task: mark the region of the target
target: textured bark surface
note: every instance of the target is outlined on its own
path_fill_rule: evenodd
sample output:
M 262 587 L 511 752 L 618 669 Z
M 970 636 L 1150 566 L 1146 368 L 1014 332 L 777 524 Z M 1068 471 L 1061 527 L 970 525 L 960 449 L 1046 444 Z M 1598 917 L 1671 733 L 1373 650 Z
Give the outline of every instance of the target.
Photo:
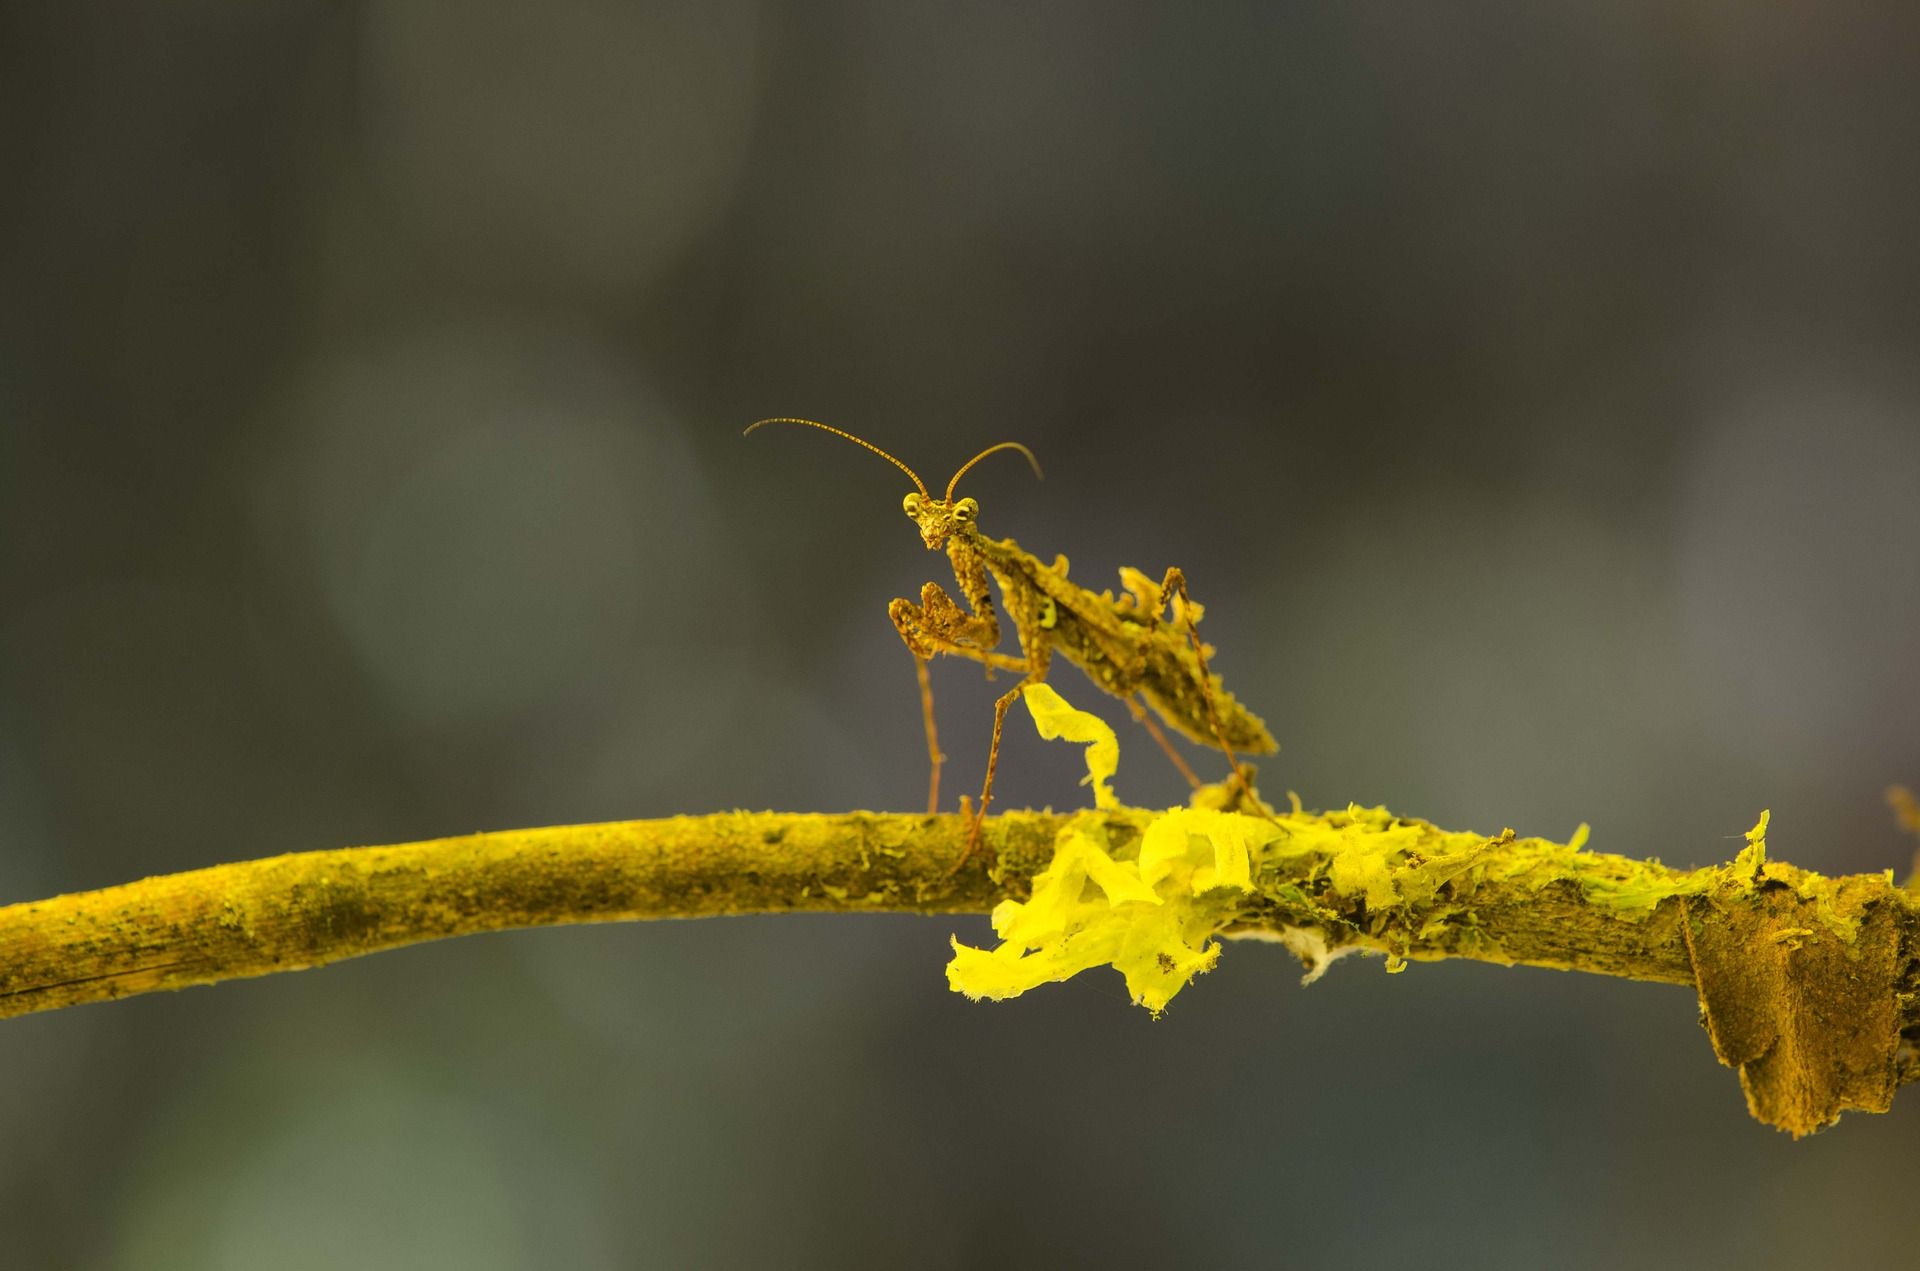
M 1739 1072 L 1755 1117 L 1800 1135 L 1830 1123 L 1845 1109 L 1886 1110 L 1896 1085 L 1920 1075 L 1920 899 L 1882 874 L 1830 879 L 1767 859 L 1760 826 L 1731 864 L 1688 871 L 1535 839 L 1452 832 L 1375 808 L 1277 816 L 1284 832 L 1226 933 L 1281 938 L 1313 969 L 1356 948 L 1400 961 L 1461 957 L 1695 986 L 1717 1056 Z M 1027 891 L 1070 816 L 1015 811 L 988 819 L 985 837 L 998 859 L 951 872 L 965 844 L 967 820 L 951 815 L 736 813 L 489 833 L 406 844 L 305 853 L 226 865 L 0 909 L 0 1017 L 313 966 L 422 941 L 487 931 L 565 923 L 806 911 L 980 913 Z M 1137 835 L 1155 813 L 1124 808 L 1096 815 L 1117 842 Z

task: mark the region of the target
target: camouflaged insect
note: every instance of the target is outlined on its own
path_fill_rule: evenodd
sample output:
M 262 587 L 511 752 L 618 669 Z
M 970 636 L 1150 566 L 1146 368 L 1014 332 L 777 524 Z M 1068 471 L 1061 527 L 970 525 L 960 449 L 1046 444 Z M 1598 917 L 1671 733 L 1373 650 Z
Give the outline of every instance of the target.
M 1068 580 L 1068 560 L 1061 555 L 1048 565 L 1010 539 L 992 539 L 978 530 L 978 502 L 953 496 L 960 477 L 980 460 L 1000 450 L 1018 450 L 1040 475 L 1038 461 L 1020 442 L 1001 442 L 982 451 L 958 470 L 937 500 L 914 471 L 894 456 L 850 433 L 812 420 L 781 418 L 757 421 L 746 432 L 774 423 L 803 425 L 833 433 L 875 453 L 906 472 L 917 487 L 902 502 L 928 550 L 945 550 L 966 609 L 934 581 L 924 584 L 918 604 L 900 597 L 890 604 L 889 615 L 917 665 L 931 768 L 928 811 L 937 812 L 941 764 L 927 664 L 935 655 L 956 655 L 1022 674 L 1021 682 L 997 699 L 988 766 L 964 861 L 978 849 L 979 826 L 989 804 L 1006 712 L 1025 686 L 1045 681 L 1055 651 L 1079 668 L 1101 689 L 1126 702 L 1193 786 L 1201 784 L 1139 702 L 1187 737 L 1221 748 L 1248 800 L 1253 794 L 1235 754 L 1274 752 L 1279 748 L 1262 721 L 1227 692 L 1206 664 L 1211 651 L 1193 632 L 1203 609 L 1190 600 L 1183 571 L 1171 566 L 1157 587 L 1147 575 L 1130 567 L 1120 570 L 1124 594 L 1091 591 Z M 997 650 L 1003 635 L 988 578 L 997 583 L 1023 653 L 1019 658 Z M 1162 619 L 1171 605 L 1173 625 Z

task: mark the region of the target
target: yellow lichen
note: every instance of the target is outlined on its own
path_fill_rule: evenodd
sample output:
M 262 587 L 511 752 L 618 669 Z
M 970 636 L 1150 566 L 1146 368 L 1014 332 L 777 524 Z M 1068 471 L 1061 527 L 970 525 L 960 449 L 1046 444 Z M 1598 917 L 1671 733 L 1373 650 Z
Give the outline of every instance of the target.
M 1098 813 L 1075 818 L 1059 834 L 1052 863 L 1034 878 L 1029 900 L 1003 902 L 993 910 L 992 923 L 1001 943 L 990 952 L 953 942 L 954 955 L 946 970 L 951 988 L 972 998 L 1005 999 L 1099 966 L 1119 969 L 1135 1002 L 1158 1014 L 1192 977 L 1214 966 L 1220 949 L 1213 937 L 1237 917 L 1242 896 L 1251 891 L 1258 856 L 1283 831 L 1260 818 L 1208 809 L 1176 808 L 1148 820 L 1141 835 L 1116 848 Z M 1118 805 L 1108 782 L 1117 768 L 1118 744 L 1110 727 L 1093 715 L 1074 709 L 1043 683 L 1026 688 L 1022 694 L 1042 736 L 1088 743 L 1089 778 L 1101 809 Z
M 990 952 L 955 943 L 948 983 L 970 997 L 1003 999 L 1105 964 L 1120 969 L 1135 1000 L 1158 1013 L 1179 989 L 1218 958 L 1212 937 L 1241 923 L 1251 903 L 1272 904 L 1314 934 L 1300 955 L 1313 979 L 1338 953 L 1358 950 L 1385 955 L 1388 972 L 1402 971 L 1410 958 L 1460 953 L 1505 960 L 1500 943 L 1479 929 L 1469 901 L 1489 872 L 1503 879 L 1525 871 L 1533 887 L 1572 877 L 1571 864 L 1588 835 L 1582 825 L 1569 845 L 1445 830 L 1380 808 L 1351 805 L 1342 813 L 1307 814 L 1292 795 L 1290 811 L 1259 818 L 1214 807 L 1203 791 L 1194 806 L 1153 814 L 1131 834 L 1091 813 L 1076 819 L 1058 834 L 1053 861 L 1034 878 L 1030 899 L 1002 903 L 992 914 L 1000 944 Z M 1118 741 L 1104 721 L 1073 708 L 1044 684 L 1023 691 L 1041 736 L 1085 742 L 1091 782 L 1102 810 L 1117 807 L 1108 781 L 1117 769 Z M 1261 865 L 1272 867 L 1259 895 Z
M 1111 727 L 1094 715 L 1074 709 L 1049 685 L 1041 682 L 1028 685 L 1022 690 L 1022 696 L 1040 736 L 1047 740 L 1061 739 L 1088 744 L 1086 759 L 1088 774 L 1083 783 L 1093 785 L 1096 807 L 1105 809 L 1119 806 L 1109 782 L 1117 769 L 1119 750 L 1117 739 Z

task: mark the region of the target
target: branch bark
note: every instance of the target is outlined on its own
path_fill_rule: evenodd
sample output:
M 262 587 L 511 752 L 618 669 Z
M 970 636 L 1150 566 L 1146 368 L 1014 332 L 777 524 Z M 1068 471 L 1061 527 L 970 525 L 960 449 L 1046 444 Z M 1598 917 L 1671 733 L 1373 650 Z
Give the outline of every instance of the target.
M 1686 871 L 1538 840 L 1450 832 L 1375 808 L 1279 817 L 1301 850 L 1261 870 L 1255 890 L 1226 934 L 1282 939 L 1317 972 L 1338 953 L 1361 948 L 1401 961 L 1461 957 L 1694 986 L 1719 1059 L 1740 1070 L 1754 1115 L 1801 1135 L 1833 1121 L 1843 1109 L 1886 1110 L 1897 1084 L 1920 1077 L 1920 896 L 1894 886 L 1890 874 L 1827 878 L 1767 859 L 1758 841 L 1729 865 Z M 827 815 L 745 812 L 477 834 L 415 843 L 303 853 L 221 866 L 0 908 L 0 1017 L 320 965 L 417 942 L 480 932 L 568 923 L 806 911 L 980 913 L 1027 891 L 1069 816 L 1017 811 L 989 818 L 985 836 L 998 861 L 949 872 L 967 840 L 964 817 L 858 813 Z M 1139 832 L 1153 813 L 1128 809 L 1099 814 L 1117 843 Z

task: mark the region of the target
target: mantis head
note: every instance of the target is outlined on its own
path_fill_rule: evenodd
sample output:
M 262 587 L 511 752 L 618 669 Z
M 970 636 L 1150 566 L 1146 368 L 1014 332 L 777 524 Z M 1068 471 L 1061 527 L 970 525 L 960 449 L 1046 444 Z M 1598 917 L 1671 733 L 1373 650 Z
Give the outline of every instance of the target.
M 759 420 L 744 431 L 749 433 L 765 424 L 776 423 L 805 425 L 830 432 L 869 450 L 897 466 L 914 481 L 917 491 L 906 494 L 902 508 L 916 525 L 928 550 L 940 550 L 952 536 L 964 538 L 977 533 L 978 502 L 970 497 L 954 500 L 953 495 L 960 477 L 983 458 L 999 450 L 1015 449 L 1026 457 L 1038 478 L 1042 475 L 1037 460 L 1028 448 L 1017 442 L 1001 442 L 987 448 L 962 465 L 950 481 L 943 497 L 936 499 L 913 470 L 892 455 L 864 440 L 837 428 L 810 420 L 789 418 Z
M 920 493 L 909 493 L 904 497 L 903 507 L 908 517 L 916 523 L 923 541 L 929 550 L 939 550 L 951 536 L 977 532 L 978 502 L 970 497 L 953 502 L 945 499 L 936 500 Z

